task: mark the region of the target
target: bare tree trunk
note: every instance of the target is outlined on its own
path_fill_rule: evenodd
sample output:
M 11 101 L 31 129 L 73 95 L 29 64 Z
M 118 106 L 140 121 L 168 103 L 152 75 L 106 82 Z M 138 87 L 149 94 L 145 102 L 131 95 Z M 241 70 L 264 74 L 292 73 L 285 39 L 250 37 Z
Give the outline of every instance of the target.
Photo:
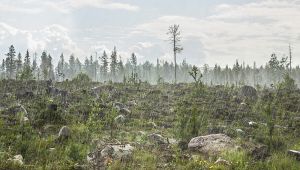
M 175 82 L 174 82 L 176 85 L 177 81 L 177 69 L 176 54 L 176 38 L 174 34 L 174 38 L 173 47 L 174 57 L 175 71 L 174 76 Z

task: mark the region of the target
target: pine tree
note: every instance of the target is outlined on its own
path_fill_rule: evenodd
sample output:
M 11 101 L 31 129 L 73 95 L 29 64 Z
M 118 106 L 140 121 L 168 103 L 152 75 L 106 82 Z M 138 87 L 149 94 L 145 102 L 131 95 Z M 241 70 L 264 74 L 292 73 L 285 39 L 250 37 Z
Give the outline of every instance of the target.
M 74 70 L 76 70 L 76 74 L 80 73 L 82 68 L 82 64 L 78 58 L 76 58 L 75 65 L 76 65 L 76 69 Z
M 136 53 L 132 53 L 131 59 L 131 63 L 133 67 L 133 73 L 135 74 L 137 71 L 137 58 L 135 54 Z
M 30 66 L 30 57 L 29 52 L 27 49 L 26 54 L 24 60 L 24 66 Z
M 117 61 L 117 51 L 115 46 L 113 51 L 112 52 L 111 57 L 110 70 L 112 79 L 114 82 L 116 78 L 117 66 L 118 62 Z
M 1 78 L 4 78 L 5 76 L 5 67 L 6 67 L 5 63 L 5 59 L 2 60 L 1 69 Z
M 20 74 L 20 73 L 22 69 L 22 57 L 21 53 L 18 53 L 18 56 L 16 62 L 16 69 L 17 75 Z
M 106 51 L 104 51 L 102 56 L 101 57 L 102 66 L 101 67 L 101 71 L 103 78 L 103 80 L 106 80 L 107 79 L 108 67 L 108 57 L 106 53 Z
M 122 59 L 121 60 L 121 56 L 119 56 L 118 69 L 119 75 L 118 73 L 119 77 L 118 76 L 119 80 L 123 79 L 121 78 L 125 76 L 124 70 L 125 71 Z
M 7 74 L 9 79 L 12 79 L 14 76 L 16 69 L 16 63 L 15 58 L 16 54 L 15 49 L 13 45 L 12 44 L 9 48 L 9 52 L 5 55 L 7 55 L 6 64 L 6 71 L 9 73 Z
M 41 57 L 41 63 L 40 68 L 42 72 L 43 78 L 45 80 L 49 79 L 48 78 L 49 73 L 48 66 L 48 57 L 46 52 L 44 51 L 43 50 Z
M 75 66 L 75 58 L 73 54 L 72 54 L 69 59 L 69 72 L 70 78 L 76 77 L 75 76 L 76 69 Z
M 47 64 L 48 76 L 47 75 L 48 79 L 55 80 L 54 69 L 53 70 L 52 58 L 50 54 L 49 53 L 48 58 Z
M 37 54 L 35 52 L 34 55 L 32 65 L 32 71 L 34 76 L 39 78 L 37 74 L 39 74 L 39 72 L 36 59 Z

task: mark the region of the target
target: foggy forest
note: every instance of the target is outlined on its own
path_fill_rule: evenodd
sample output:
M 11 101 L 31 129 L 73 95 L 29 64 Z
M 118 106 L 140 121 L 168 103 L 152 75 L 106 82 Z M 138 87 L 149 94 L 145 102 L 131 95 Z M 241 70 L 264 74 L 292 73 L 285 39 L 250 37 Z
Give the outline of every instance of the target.
M 114 0 L 18 0 L 14 1 L 2 0 L 0 6 L 0 170 L 117 170 L 121 169 L 132 170 L 281 170 L 300 170 L 300 71 L 299 54 L 300 35 L 299 30 L 300 0 L 238 0 L 202 1 L 192 0 L 186 1 L 172 0 L 160 1 L 156 0 L 142 1 L 130 0 L 126 1 Z

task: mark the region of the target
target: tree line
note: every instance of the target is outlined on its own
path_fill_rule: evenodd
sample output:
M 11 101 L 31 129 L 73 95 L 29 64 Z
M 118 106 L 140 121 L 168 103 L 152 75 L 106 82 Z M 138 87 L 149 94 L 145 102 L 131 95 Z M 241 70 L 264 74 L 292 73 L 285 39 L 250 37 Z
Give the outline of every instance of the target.
M 40 56 L 40 63 L 37 62 L 37 57 L 30 54 L 28 50 L 25 52 L 24 56 L 20 53 L 17 54 L 13 45 L 11 45 L 5 59 L 2 60 L 0 78 L 5 79 L 29 80 L 33 79 L 38 80 L 50 80 L 62 81 L 73 78 L 80 73 L 85 73 L 94 81 L 104 82 L 109 81 L 115 82 L 134 81 L 148 82 L 153 84 L 160 83 L 174 83 L 175 77 L 174 78 L 175 64 L 172 62 L 164 61 L 157 59 L 157 63 L 152 63 L 148 61 L 142 63 L 138 63 L 136 54 L 132 53 L 131 57 L 124 63 L 121 56 L 118 54 L 116 46 L 110 53 L 103 51 L 102 55 L 96 58 L 95 56 L 86 57 L 83 63 L 72 54 L 67 59 L 62 53 L 56 66 L 53 65 L 52 56 L 45 51 Z M 295 80 L 297 84 L 300 84 L 300 66 L 291 67 L 291 60 L 284 58 L 279 59 L 276 54 L 272 54 L 268 63 L 263 66 L 257 67 L 255 61 L 252 66 L 243 63 L 235 62 L 232 67 L 228 66 L 222 68 L 219 64 L 212 67 L 206 64 L 201 68 L 202 80 L 205 84 L 218 85 L 241 85 L 245 84 L 252 85 L 267 85 L 274 84 L 282 80 L 284 74 L 289 74 Z M 180 63 L 176 64 L 177 82 L 194 82 L 188 72 L 192 70 L 192 66 L 184 60 Z

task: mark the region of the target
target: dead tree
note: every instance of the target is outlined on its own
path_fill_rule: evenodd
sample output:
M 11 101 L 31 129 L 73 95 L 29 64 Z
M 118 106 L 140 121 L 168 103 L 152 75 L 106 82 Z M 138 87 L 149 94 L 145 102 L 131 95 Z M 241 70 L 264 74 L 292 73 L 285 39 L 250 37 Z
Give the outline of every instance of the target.
M 183 49 L 180 44 L 181 38 L 181 32 L 179 30 L 179 25 L 173 24 L 175 25 L 170 26 L 168 31 L 167 33 L 169 36 L 169 41 L 170 41 L 172 45 L 174 58 L 175 70 L 174 76 L 175 80 L 175 85 L 177 81 L 177 68 L 176 55 L 182 51 Z

